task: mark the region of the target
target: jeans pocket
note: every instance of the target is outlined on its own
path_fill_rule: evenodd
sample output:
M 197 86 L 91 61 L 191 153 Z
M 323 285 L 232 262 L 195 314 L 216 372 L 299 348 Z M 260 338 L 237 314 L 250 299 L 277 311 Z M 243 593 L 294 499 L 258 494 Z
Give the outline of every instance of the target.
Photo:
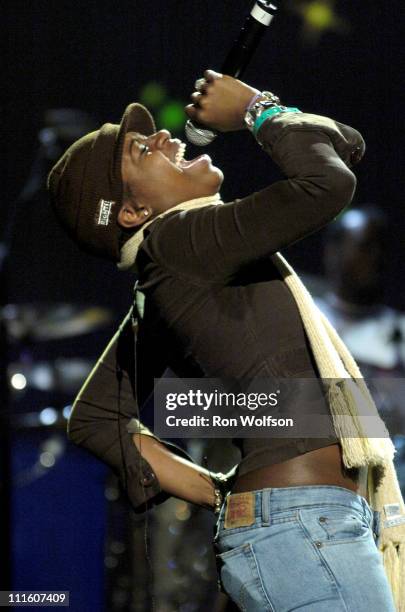
M 223 591 L 233 600 L 242 612 L 274 612 L 268 600 L 264 591 L 252 548 L 250 543 L 247 542 L 225 552 L 216 554 L 217 566 L 219 581 Z
M 319 510 L 317 521 L 326 538 L 327 542 L 336 543 L 345 541 L 356 540 L 365 536 L 370 535 L 371 528 L 365 517 L 358 512 L 350 508 L 325 508 Z

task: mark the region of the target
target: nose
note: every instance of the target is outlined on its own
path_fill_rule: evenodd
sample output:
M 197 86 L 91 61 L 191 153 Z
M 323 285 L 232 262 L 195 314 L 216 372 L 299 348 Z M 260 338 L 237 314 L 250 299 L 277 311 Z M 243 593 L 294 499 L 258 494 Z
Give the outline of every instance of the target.
M 150 146 L 154 149 L 162 149 L 167 141 L 171 138 L 171 134 L 168 130 L 164 129 L 162 129 L 157 132 L 150 137 L 149 136 L 148 142 L 149 146 Z

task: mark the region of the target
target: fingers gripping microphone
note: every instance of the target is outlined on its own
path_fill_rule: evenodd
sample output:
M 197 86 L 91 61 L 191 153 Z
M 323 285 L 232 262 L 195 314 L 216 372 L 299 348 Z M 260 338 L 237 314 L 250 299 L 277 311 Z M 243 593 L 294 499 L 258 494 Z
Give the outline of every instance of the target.
M 233 46 L 227 56 L 221 68 L 221 72 L 230 76 L 237 78 L 241 76 L 247 66 L 255 51 L 261 38 L 278 10 L 279 0 L 257 0 L 254 5 L 250 14 L 246 19 L 243 27 Z M 185 133 L 188 140 L 198 146 L 206 146 L 216 138 L 218 132 L 187 120 L 185 127 Z

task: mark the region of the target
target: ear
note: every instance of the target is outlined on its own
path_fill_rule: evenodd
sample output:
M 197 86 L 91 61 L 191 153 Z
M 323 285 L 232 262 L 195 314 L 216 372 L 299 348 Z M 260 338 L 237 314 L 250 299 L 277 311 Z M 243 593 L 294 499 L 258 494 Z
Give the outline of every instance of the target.
M 150 210 L 141 205 L 135 207 L 131 204 L 125 202 L 121 207 L 118 216 L 118 224 L 127 229 L 139 227 L 149 220 L 152 214 Z

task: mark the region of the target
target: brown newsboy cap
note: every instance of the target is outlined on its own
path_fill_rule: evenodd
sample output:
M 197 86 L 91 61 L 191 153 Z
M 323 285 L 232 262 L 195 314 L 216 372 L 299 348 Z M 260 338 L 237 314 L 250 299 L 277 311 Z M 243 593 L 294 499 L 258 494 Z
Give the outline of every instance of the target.
M 48 186 L 52 206 L 60 222 L 74 241 L 85 251 L 117 262 L 120 258 L 119 235 L 117 218 L 123 197 L 123 189 L 121 171 L 122 154 L 125 134 L 130 130 L 149 136 L 156 131 L 152 116 L 145 107 L 137 103 L 132 103 L 126 109 L 119 125 L 106 123 L 98 130 L 86 135 L 74 143 L 64 154 L 51 171 L 48 178 Z

